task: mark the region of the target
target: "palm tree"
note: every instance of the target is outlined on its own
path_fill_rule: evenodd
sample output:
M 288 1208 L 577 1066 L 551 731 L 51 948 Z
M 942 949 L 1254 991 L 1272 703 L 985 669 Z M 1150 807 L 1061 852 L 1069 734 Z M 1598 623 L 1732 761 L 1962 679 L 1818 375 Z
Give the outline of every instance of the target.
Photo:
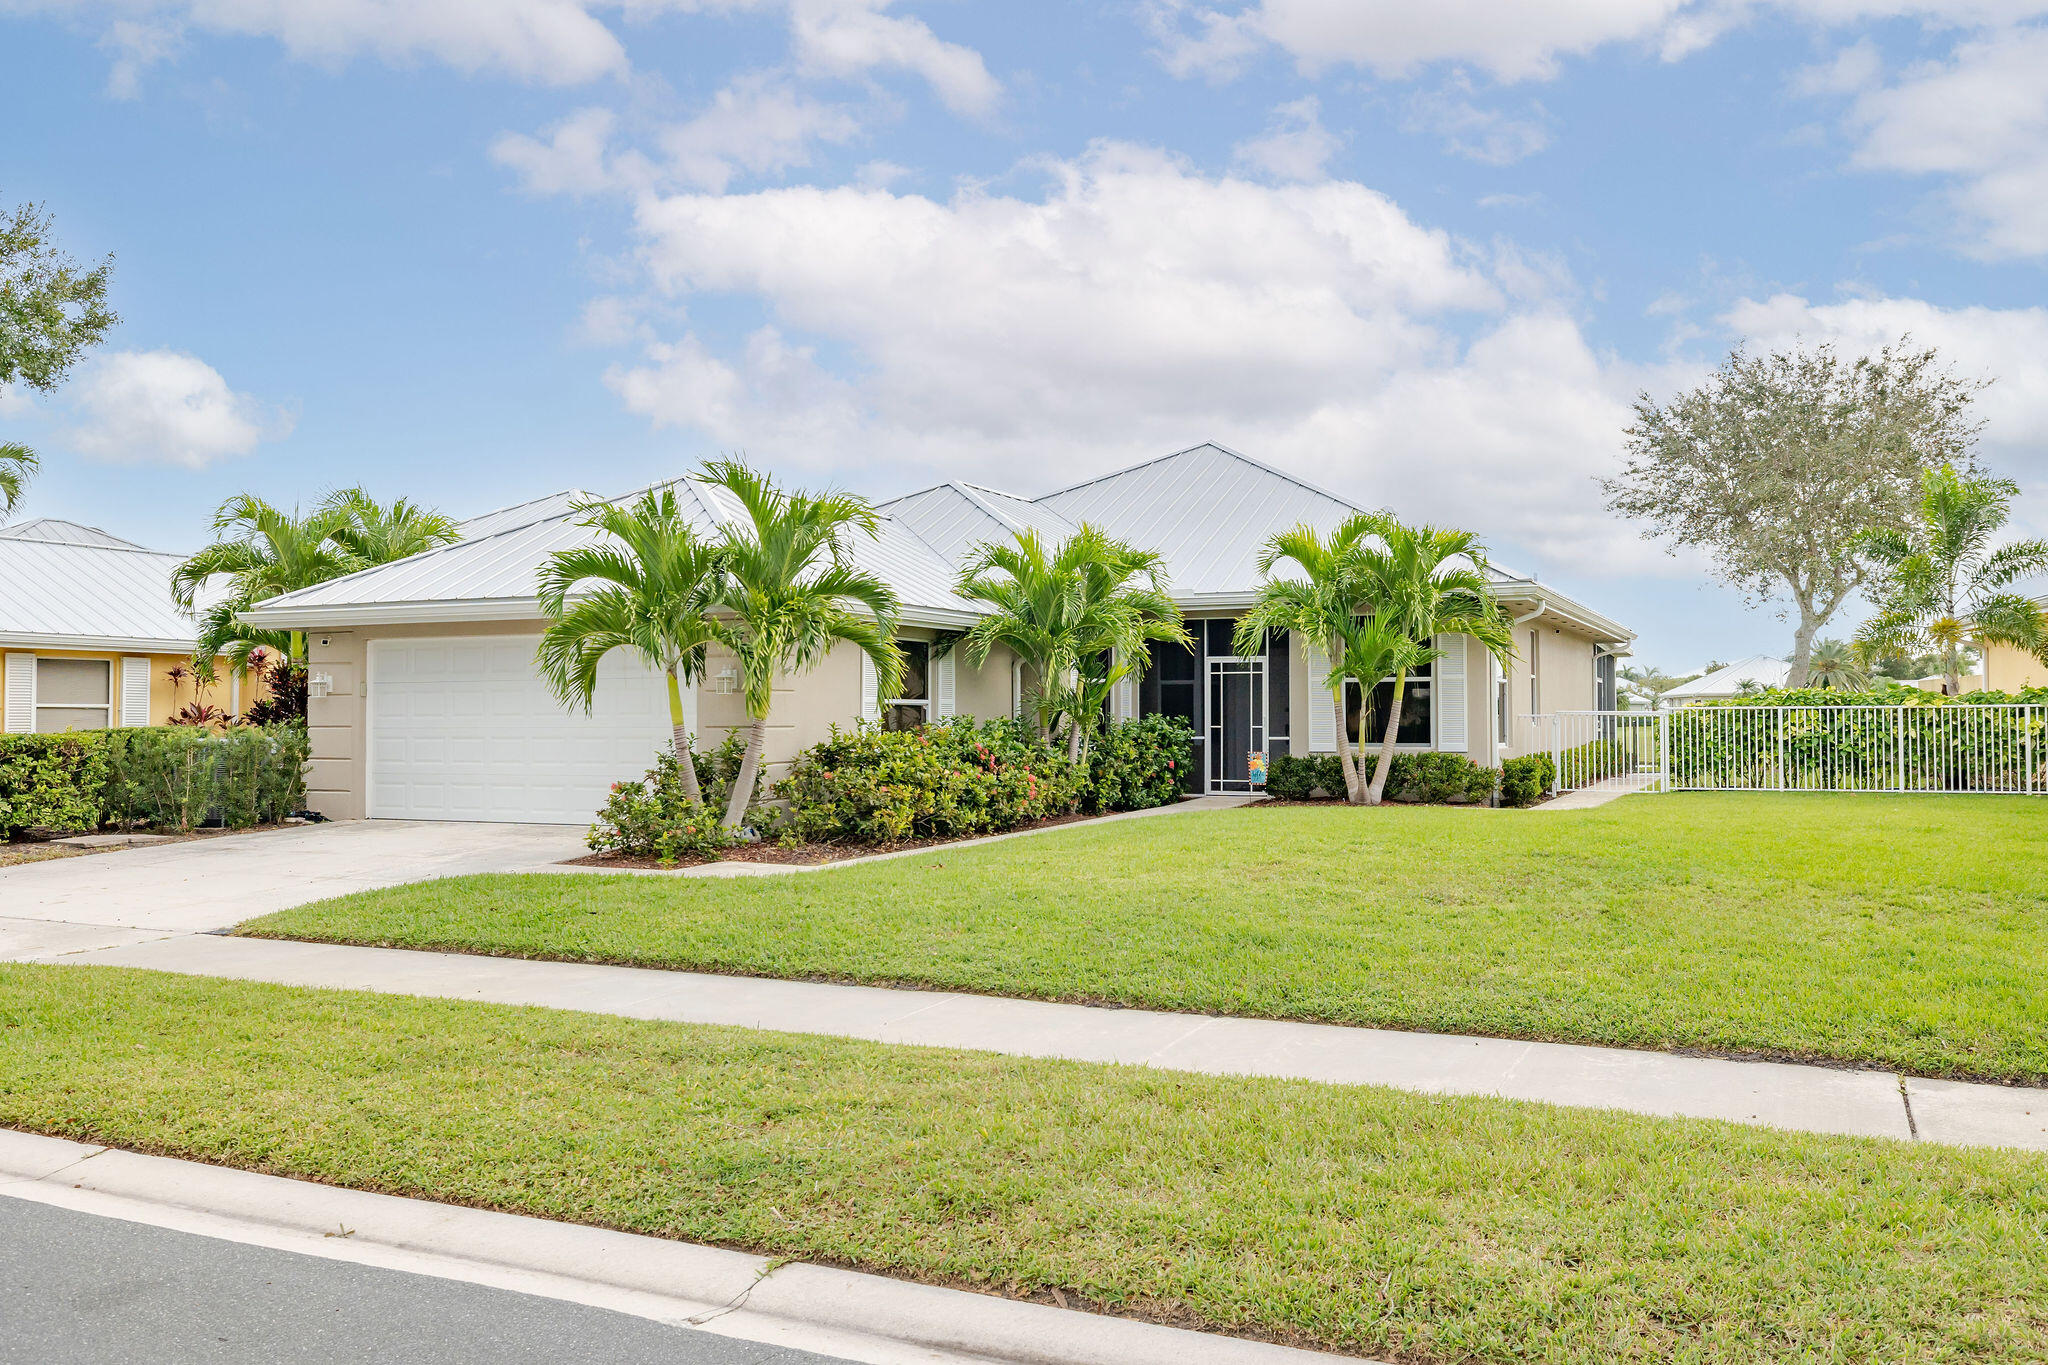
M 304 633 L 259 630 L 241 623 L 238 615 L 266 599 L 304 588 L 368 566 L 368 562 L 337 541 L 337 534 L 349 526 L 349 510 L 329 503 L 304 516 L 274 507 L 257 496 L 244 493 L 228 499 L 216 512 L 212 525 L 219 538 L 178 565 L 172 572 L 171 589 L 178 606 L 190 613 L 209 579 L 227 577 L 227 591 L 201 614 L 199 638 L 193 657 L 194 672 L 211 682 L 216 657 L 225 655 L 238 673 L 247 668 L 250 654 L 260 647 L 283 653 L 292 664 L 304 663 Z
M 1349 742 L 1341 664 L 1348 654 L 1356 626 L 1367 606 L 1359 554 L 1370 527 L 1362 516 L 1353 516 L 1326 537 L 1306 523 L 1272 536 L 1261 550 L 1257 567 L 1266 580 L 1253 607 L 1238 621 L 1233 647 L 1240 656 L 1260 654 L 1268 634 L 1292 631 L 1315 643 L 1329 662 L 1328 687 L 1336 722 L 1337 747 L 1348 800 L 1355 804 L 1364 798 L 1359 766 Z M 1272 579 L 1273 569 L 1289 561 L 1301 571 L 1300 577 Z
M 2012 481 L 1965 475 L 1946 465 L 1923 473 L 1921 492 L 1905 529 L 1872 532 L 1864 537 L 1865 549 L 1882 576 L 1873 595 L 1879 612 L 1857 632 L 1856 643 L 1869 657 L 1928 652 L 1940 657 L 1948 694 L 1959 695 L 1966 642 L 1971 638 L 2015 645 L 2048 659 L 2048 627 L 2041 608 L 2023 595 L 2008 590 L 2013 583 L 2048 571 L 2048 540 L 2020 540 L 1994 549 L 1995 538 L 2010 516 L 2010 503 L 2020 490 Z
M 1086 524 L 1052 550 L 1034 530 L 1018 531 L 1011 542 L 978 545 L 959 574 L 955 591 L 992 609 L 962 636 L 959 646 L 972 666 L 981 667 L 996 644 L 1006 646 L 1034 676 L 1032 710 L 1038 734 L 1056 741 L 1062 719 L 1068 721 L 1065 737 L 1070 757 L 1078 758 L 1104 701 L 1119 682 L 1143 671 L 1153 640 L 1190 645 L 1178 608 L 1166 591 L 1162 557 L 1112 538 L 1094 526 Z
M 1442 633 L 1473 637 L 1504 667 L 1513 659 L 1511 624 L 1492 596 L 1485 549 L 1473 533 L 1426 525 L 1411 527 L 1384 513 L 1367 513 L 1353 519 L 1363 523 L 1358 563 L 1376 618 L 1435 658 L 1429 642 Z M 1411 665 L 1392 669 L 1393 689 L 1377 762 L 1365 799 L 1367 805 L 1380 805 L 1395 746 L 1404 692 Z
M 386 563 L 457 541 L 462 537 L 456 520 L 405 498 L 381 505 L 360 486 L 334 491 L 321 506 L 342 509 L 347 515 L 346 523 L 334 532 L 334 541 L 371 565 Z
M 32 449 L 17 443 L 0 443 L 0 519 L 10 514 L 18 504 L 30 479 L 38 468 L 38 458 Z
M 1683 677 L 1669 674 L 1652 666 L 1632 666 L 1621 668 L 1619 676 L 1627 694 L 1641 700 L 1654 709 L 1664 693 L 1698 675 Z
M 1809 659 L 1809 685 L 1823 689 L 1856 692 L 1866 691 L 1871 686 L 1871 675 L 1862 657 L 1853 645 L 1836 639 L 1821 639 L 1814 642 Z
M 585 523 L 610 538 L 552 554 L 540 572 L 539 604 L 550 620 L 536 653 L 541 672 L 562 702 L 592 708 L 600 661 L 614 649 L 626 648 L 666 675 L 674 746 L 687 800 L 702 802 L 680 689 L 702 678 L 707 648 L 718 633 L 707 613 L 717 596 L 719 557 L 713 546 L 697 535 L 671 487 L 645 493 L 628 507 L 606 502 L 576 503 Z M 570 601 L 571 595 L 587 584 L 592 589 Z
M 698 476 L 703 483 L 725 491 L 739 503 L 744 515 L 721 526 L 716 546 L 722 569 L 714 602 L 718 641 L 736 654 L 744 703 L 752 723 L 725 814 L 725 824 L 736 829 L 747 812 L 765 744 L 775 679 L 810 670 L 840 641 L 856 646 L 873 662 L 880 696 L 892 696 L 900 684 L 904 658 L 893 642 L 900 608 L 896 594 L 881 579 L 851 565 L 853 537 L 878 534 L 879 517 L 867 501 L 850 495 L 789 492 L 734 460 L 709 462 Z

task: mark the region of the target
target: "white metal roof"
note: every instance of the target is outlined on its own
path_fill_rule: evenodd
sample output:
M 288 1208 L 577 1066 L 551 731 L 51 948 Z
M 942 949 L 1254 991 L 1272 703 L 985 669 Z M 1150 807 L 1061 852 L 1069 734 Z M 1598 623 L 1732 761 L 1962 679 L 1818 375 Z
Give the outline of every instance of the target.
M 118 544 L 108 545 L 19 536 L 0 536 L 0 644 L 65 648 L 120 648 L 170 653 L 189 651 L 195 643 L 195 626 L 177 606 L 170 593 L 170 574 L 182 556 Z
M 574 510 L 561 512 L 379 566 L 266 601 L 244 617 L 257 624 L 342 625 L 351 621 L 509 619 L 534 614 L 538 573 L 550 554 L 592 541 L 599 536 Z M 952 567 L 906 527 L 885 516 L 877 538 L 855 537 L 852 559 L 890 585 L 904 603 L 906 619 L 928 623 L 962 623 L 976 614 L 974 606 L 952 593 Z M 673 482 L 693 526 L 707 535 L 742 512 L 726 493 L 686 479 Z
M 458 529 L 462 539 L 474 539 L 521 526 L 569 511 L 575 503 L 591 501 L 593 496 L 579 489 L 569 489 L 477 515 L 459 523 Z
M 1303 523 L 1327 531 L 1358 510 L 1355 506 L 1238 453 L 1214 444 L 1204 444 L 1049 494 L 1036 501 L 1076 523 L 1086 521 L 1127 542 L 1158 551 L 1165 559 L 1171 588 L 1177 597 L 1243 593 L 1255 590 L 1260 580 L 1256 562 L 1261 545 L 1275 532 Z
M 1692 681 L 1667 690 L 1661 697 L 1667 703 L 1731 697 L 1741 694 L 1746 682 L 1764 688 L 1782 687 L 1789 672 L 1789 662 L 1771 656 L 1757 655 L 1722 667 Z
M 904 524 L 951 566 L 963 562 L 977 544 L 1007 540 L 1019 531 L 1034 529 L 1054 544 L 1073 534 L 1077 526 L 1053 510 L 1007 493 L 963 483 L 946 483 L 881 504 L 878 510 Z
M 1164 556 L 1171 593 L 1188 609 L 1248 604 L 1261 582 L 1256 563 L 1260 548 L 1274 532 L 1302 523 L 1326 531 L 1360 509 L 1339 497 L 1224 447 L 1207 443 L 1033 499 L 973 484 L 948 482 L 880 504 L 884 525 L 879 539 L 858 541 L 854 558 L 896 589 L 912 622 L 961 625 L 980 612 L 951 591 L 958 566 L 973 545 L 1032 527 L 1051 540 L 1063 539 L 1083 521 Z M 465 524 L 466 528 L 500 518 L 499 525 L 462 542 L 268 601 L 247 617 L 262 625 L 343 625 L 353 621 L 503 619 L 532 612 L 536 574 L 548 554 L 594 535 L 566 510 L 507 526 L 508 509 Z M 1576 621 L 1617 646 L 1633 638 L 1627 630 L 1542 584 L 1495 567 L 1501 598 L 1529 601 Z M 686 478 L 672 485 L 692 499 L 703 531 L 739 512 L 717 492 Z M 577 495 L 557 494 L 563 508 Z
M 101 529 L 58 518 L 41 518 L 9 526 L 0 526 L 0 539 L 55 542 L 123 549 L 140 550 L 144 547 L 112 535 Z

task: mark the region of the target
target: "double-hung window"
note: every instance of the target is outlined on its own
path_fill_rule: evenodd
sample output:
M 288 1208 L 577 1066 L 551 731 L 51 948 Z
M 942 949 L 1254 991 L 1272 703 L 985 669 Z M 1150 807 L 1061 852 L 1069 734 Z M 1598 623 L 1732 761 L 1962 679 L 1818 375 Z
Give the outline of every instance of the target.
M 1373 689 L 1369 703 L 1364 704 L 1356 681 L 1347 681 L 1345 687 L 1346 726 L 1349 739 L 1354 743 L 1376 744 L 1383 738 L 1389 711 L 1392 706 L 1395 680 L 1388 676 Z M 1396 744 L 1427 747 L 1433 742 L 1432 719 L 1432 684 L 1430 666 L 1426 664 L 1408 675 L 1402 696 L 1400 715 L 1396 731 Z
M 110 728 L 112 724 L 112 664 L 110 660 L 38 657 L 35 662 L 35 730 L 44 733 Z
M 883 728 L 889 731 L 912 730 L 928 724 L 931 718 L 930 673 L 930 642 L 915 640 L 897 640 L 895 644 L 905 659 L 899 696 L 882 700 L 880 705 Z

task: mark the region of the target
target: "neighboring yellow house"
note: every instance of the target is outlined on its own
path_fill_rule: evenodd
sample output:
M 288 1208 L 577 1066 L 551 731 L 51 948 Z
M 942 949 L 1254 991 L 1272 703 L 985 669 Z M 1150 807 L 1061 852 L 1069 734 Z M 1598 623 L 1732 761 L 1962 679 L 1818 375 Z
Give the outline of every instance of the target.
M 2015 692 L 2032 687 L 2048 687 L 2048 665 L 2032 654 L 2015 646 L 1972 641 L 1972 646 L 1979 653 L 1980 662 L 1977 670 L 1962 677 L 1961 686 L 1964 693 L 1982 691 Z M 1921 686 L 1932 684 L 1932 690 L 1941 690 L 1941 679 L 1922 680 Z M 2036 600 L 2048 612 L 2048 597 Z
M 240 712 L 244 682 L 221 666 L 216 684 L 202 690 L 190 676 L 174 680 L 172 669 L 188 668 L 195 643 L 193 625 L 172 600 L 168 581 L 179 555 L 148 550 L 94 528 L 56 519 L 42 519 L 0 529 L 0 731 L 29 733 L 163 724 L 196 697 L 232 715 Z

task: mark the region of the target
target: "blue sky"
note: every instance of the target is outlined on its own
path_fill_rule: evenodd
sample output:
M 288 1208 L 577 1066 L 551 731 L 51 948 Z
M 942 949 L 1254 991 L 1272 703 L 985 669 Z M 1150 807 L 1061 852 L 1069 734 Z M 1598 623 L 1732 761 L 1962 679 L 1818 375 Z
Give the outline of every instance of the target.
M 1639 630 L 1645 660 L 1674 668 L 1781 647 L 1790 630 L 1605 516 L 1594 480 L 1615 462 L 1631 396 L 1675 392 L 1736 343 L 1831 338 L 1858 349 L 1910 332 L 1997 383 L 1983 401 L 1986 461 L 2028 487 L 2022 518 L 2048 529 L 2048 0 L 1450 0 L 1432 7 L 1372 0 L 984 4 L 870 0 L 515 0 L 431 7 L 381 0 L 0 0 L 0 77 L 14 93 L 0 197 L 43 201 L 77 255 L 115 254 L 122 328 L 56 398 L 0 395 L 0 423 L 46 458 L 23 515 L 67 515 L 167 549 L 198 543 L 212 507 L 242 488 L 288 503 L 349 482 L 471 513 L 572 485 L 618 493 L 736 450 L 793 478 L 884 495 L 955 476 L 1035 494 L 1125 463 L 1214 438 L 1369 504 L 1475 527 L 1513 567 L 1533 570 Z

